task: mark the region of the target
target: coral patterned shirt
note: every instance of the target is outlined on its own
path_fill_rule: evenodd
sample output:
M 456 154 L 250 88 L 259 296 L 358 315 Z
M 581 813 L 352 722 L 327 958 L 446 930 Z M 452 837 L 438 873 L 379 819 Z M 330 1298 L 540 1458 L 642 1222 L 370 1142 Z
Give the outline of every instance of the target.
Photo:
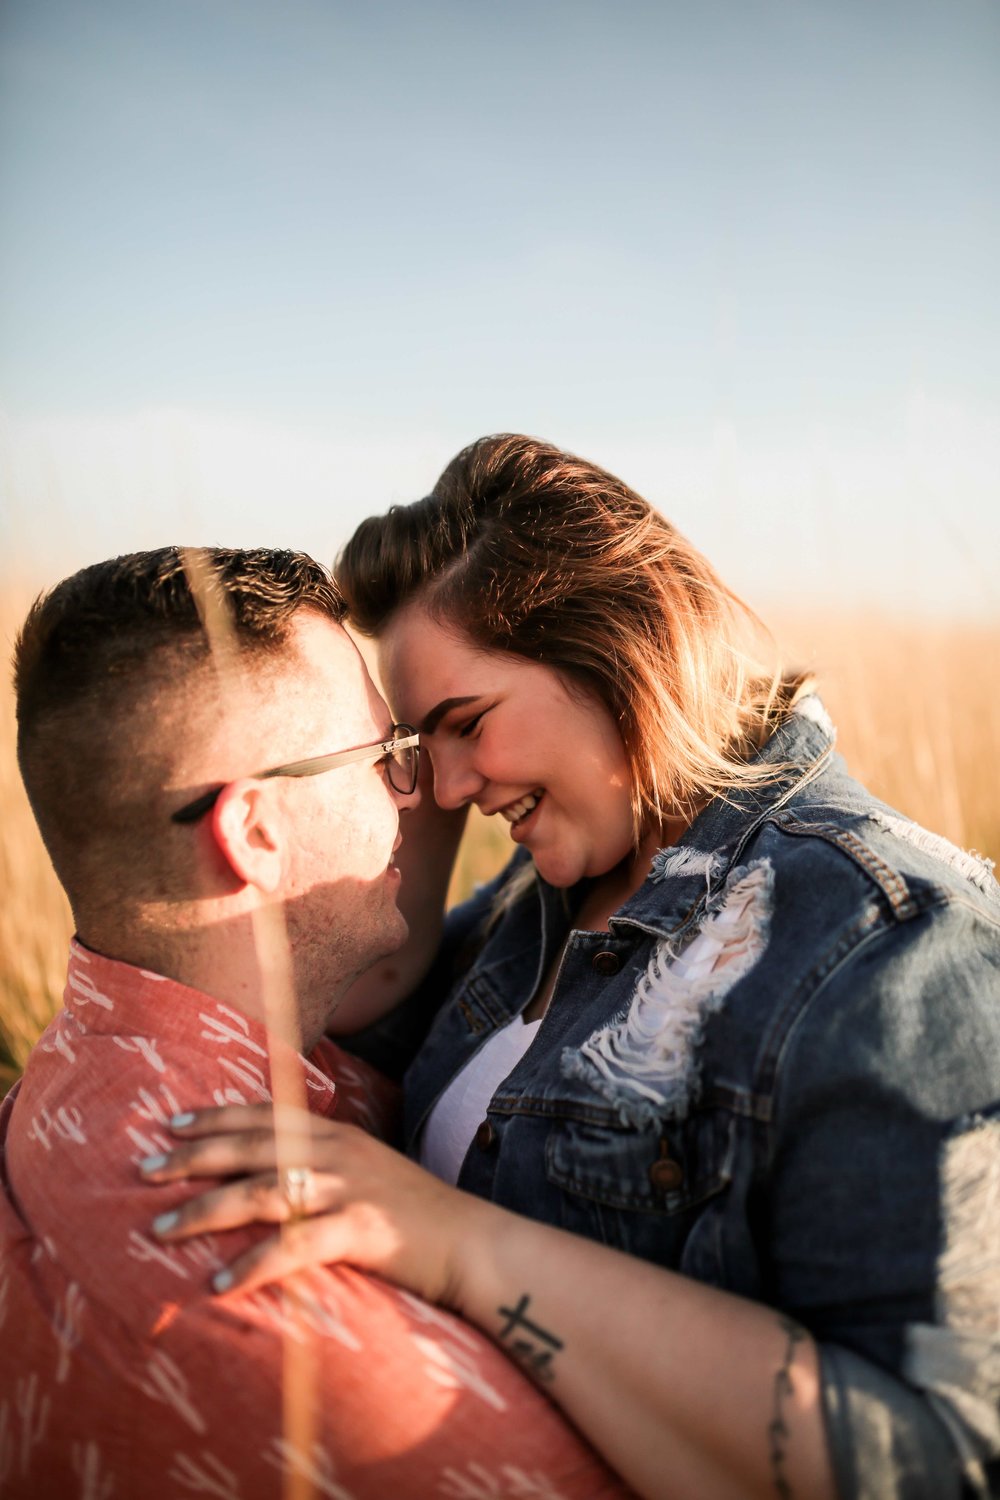
M 171 1145 L 164 1122 L 178 1110 L 271 1098 L 267 1035 L 262 1026 L 231 1007 L 162 977 L 102 957 L 73 943 L 64 1008 L 46 1031 L 0 1114 L 0 1491 L 8 1500 L 177 1500 L 198 1496 L 226 1500 L 332 1497 L 336 1500 L 481 1500 L 625 1496 L 627 1492 L 549 1402 L 489 1340 L 460 1320 L 376 1278 L 342 1266 L 300 1273 L 281 1287 L 218 1300 L 209 1293 L 209 1276 L 266 1231 L 253 1227 L 166 1247 L 150 1236 L 151 1220 L 193 1193 L 190 1183 L 158 1188 L 142 1180 L 136 1164 Z M 301 1068 L 311 1110 L 380 1129 L 392 1108 L 390 1084 L 325 1042 Z

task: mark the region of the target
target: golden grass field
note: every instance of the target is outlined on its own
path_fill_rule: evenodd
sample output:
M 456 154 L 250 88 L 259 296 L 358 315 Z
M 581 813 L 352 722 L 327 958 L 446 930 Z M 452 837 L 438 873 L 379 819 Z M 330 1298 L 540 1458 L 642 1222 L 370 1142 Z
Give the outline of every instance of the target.
M 824 698 L 839 727 L 839 745 L 854 772 L 888 802 L 958 844 L 1000 860 L 1000 705 L 995 687 L 1000 678 L 1000 625 L 973 626 L 935 622 L 908 623 L 863 616 L 837 617 L 815 614 L 770 620 L 790 659 L 817 669 Z M 71 919 L 35 829 L 17 773 L 13 708 L 6 669 L 0 699 L 0 910 L 0 1094 L 17 1077 L 36 1038 L 60 1002 Z M 511 847 L 503 827 L 474 816 L 466 835 L 451 891 L 456 899 L 500 867 Z M 0 633 L 7 659 L 15 630 L 29 599 L 28 592 L 8 589 L 0 604 Z

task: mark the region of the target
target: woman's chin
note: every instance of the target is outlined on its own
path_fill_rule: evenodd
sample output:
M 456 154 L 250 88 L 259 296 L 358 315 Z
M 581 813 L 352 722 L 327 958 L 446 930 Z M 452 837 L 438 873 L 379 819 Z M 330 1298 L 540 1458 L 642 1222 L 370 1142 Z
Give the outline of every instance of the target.
M 544 849 L 540 851 L 531 850 L 536 869 L 541 877 L 549 884 L 558 888 L 568 888 L 578 883 L 586 873 L 581 863 L 573 862 L 550 851 Z

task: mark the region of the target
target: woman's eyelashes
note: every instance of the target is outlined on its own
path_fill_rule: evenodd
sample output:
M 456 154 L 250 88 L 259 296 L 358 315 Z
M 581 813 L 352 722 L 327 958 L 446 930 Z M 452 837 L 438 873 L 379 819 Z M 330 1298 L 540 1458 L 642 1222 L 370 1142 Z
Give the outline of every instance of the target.
M 470 719 L 465 721 L 460 725 L 456 727 L 456 731 L 457 737 L 464 738 L 469 738 L 476 730 L 488 709 L 484 709 Z

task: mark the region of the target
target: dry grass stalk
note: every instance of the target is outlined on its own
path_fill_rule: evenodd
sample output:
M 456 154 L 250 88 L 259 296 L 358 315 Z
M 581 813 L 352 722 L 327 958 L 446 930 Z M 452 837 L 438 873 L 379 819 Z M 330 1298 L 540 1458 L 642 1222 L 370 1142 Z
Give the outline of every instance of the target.
M 14 707 L 9 685 L 9 671 L 5 670 L 0 700 L 0 906 L 0 1093 L 18 1076 L 37 1037 L 61 1001 L 66 971 L 67 945 L 73 929 L 68 904 L 41 843 L 17 768 Z M 8 589 L 0 604 L 0 636 L 4 644 L 5 667 L 9 659 L 16 629 L 31 600 L 27 589 Z

